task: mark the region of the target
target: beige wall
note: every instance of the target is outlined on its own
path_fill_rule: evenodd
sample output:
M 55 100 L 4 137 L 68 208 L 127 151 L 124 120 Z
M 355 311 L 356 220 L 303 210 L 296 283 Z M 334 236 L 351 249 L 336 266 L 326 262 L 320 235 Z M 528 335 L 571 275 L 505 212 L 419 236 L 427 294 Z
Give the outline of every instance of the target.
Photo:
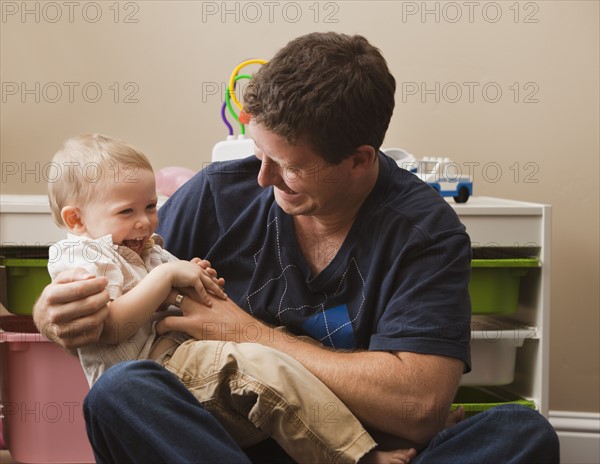
M 239 2 L 223 2 L 13 2 L 3 1 L 1 30 L 2 90 L 1 130 L 2 193 L 45 193 L 44 166 L 64 139 L 73 134 L 93 131 L 111 134 L 134 143 L 147 152 L 157 168 L 174 165 L 198 169 L 210 160 L 210 148 L 227 134 L 218 114 L 223 93 L 214 94 L 214 87 L 223 87 L 236 63 L 251 57 L 268 58 L 292 37 L 311 31 L 332 30 L 363 34 L 382 49 L 398 82 L 397 107 L 385 145 L 402 147 L 418 155 L 448 156 L 474 172 L 476 193 L 551 204 L 553 208 L 553 251 L 550 409 L 599 411 L 599 186 L 599 3 L 594 1 L 454 2 Z

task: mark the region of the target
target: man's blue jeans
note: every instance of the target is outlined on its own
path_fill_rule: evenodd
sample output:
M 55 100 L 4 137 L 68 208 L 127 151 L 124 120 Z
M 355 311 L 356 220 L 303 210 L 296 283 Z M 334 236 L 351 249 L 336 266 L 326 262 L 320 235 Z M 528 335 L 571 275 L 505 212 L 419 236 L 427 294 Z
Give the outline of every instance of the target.
M 153 361 L 131 361 L 114 366 L 104 374 L 91 390 L 84 403 L 84 411 L 88 433 L 98 463 L 179 463 L 195 463 L 242 464 L 254 462 L 265 464 L 272 463 L 291 464 L 291 460 L 270 440 L 243 452 L 211 414 L 206 411 L 176 377 Z M 458 464 L 507 463 L 559 463 L 559 448 L 557 435 L 544 417 L 529 408 L 514 406 L 502 406 L 477 415 L 439 433 L 431 442 L 412 462 L 416 464 L 454 463 Z

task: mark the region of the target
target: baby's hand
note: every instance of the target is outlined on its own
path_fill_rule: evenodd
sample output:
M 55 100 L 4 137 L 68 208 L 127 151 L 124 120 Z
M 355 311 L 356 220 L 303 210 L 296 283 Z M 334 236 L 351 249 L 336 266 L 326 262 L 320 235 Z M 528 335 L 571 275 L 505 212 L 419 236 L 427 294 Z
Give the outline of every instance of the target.
M 208 272 L 196 263 L 181 261 L 174 261 L 163 264 L 154 269 L 151 273 L 165 273 L 164 276 L 168 278 L 171 288 L 177 288 L 197 301 L 211 307 L 212 303 L 209 292 L 222 299 L 228 298 L 222 288 Z
M 211 267 L 211 263 L 207 260 L 205 260 L 196 257 L 191 260 L 191 262 L 196 263 L 210 275 L 219 286 L 224 287 L 225 281 L 223 278 L 219 278 L 216 270 Z

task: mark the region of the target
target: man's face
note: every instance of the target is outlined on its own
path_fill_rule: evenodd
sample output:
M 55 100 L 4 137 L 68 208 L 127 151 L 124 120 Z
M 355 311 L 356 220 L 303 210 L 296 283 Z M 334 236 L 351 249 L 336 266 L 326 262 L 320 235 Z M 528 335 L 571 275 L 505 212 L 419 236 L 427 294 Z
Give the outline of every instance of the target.
M 263 188 L 273 186 L 276 203 L 289 215 L 300 215 L 323 216 L 338 213 L 344 202 L 350 162 L 346 160 L 336 165 L 330 164 L 312 150 L 302 139 L 295 145 L 290 145 L 281 137 L 270 132 L 260 125 L 250 122 L 250 134 L 255 144 L 255 155 L 261 162 L 261 169 L 258 175 L 258 183 Z

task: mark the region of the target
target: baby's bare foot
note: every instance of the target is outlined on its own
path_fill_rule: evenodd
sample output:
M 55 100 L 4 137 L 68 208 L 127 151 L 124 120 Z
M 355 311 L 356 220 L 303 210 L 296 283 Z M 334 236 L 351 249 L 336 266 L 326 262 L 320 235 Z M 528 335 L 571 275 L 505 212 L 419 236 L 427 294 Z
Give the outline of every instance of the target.
M 464 407 L 461 405 L 455 409 L 449 412 L 446 423 L 444 427 L 445 428 L 447 428 L 456 424 L 464 420 L 465 416 L 465 412 Z

